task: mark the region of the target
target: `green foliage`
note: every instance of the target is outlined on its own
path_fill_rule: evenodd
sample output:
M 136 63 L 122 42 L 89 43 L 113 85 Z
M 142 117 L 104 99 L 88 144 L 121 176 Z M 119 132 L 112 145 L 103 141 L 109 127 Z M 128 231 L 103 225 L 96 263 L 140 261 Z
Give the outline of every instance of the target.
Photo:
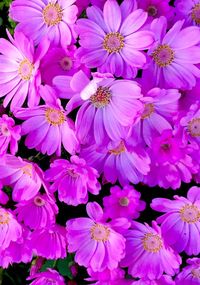
M 3 10 L 5 8 L 9 8 L 9 6 L 12 1 L 13 0 L 4 0 L 0 2 L 0 10 Z

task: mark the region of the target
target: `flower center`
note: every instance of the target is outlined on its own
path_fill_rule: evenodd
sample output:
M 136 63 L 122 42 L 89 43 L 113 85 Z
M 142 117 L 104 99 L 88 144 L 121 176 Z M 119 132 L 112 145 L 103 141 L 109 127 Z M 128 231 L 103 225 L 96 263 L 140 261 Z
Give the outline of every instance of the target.
M 34 201 L 35 205 L 40 207 L 44 205 L 45 205 L 45 199 L 44 201 L 41 197 L 37 196 L 34 198 Z
M 154 112 L 154 105 L 151 103 L 147 103 L 149 104 L 145 104 L 145 107 L 141 117 L 143 119 L 149 118 Z
M 119 52 L 124 46 L 124 38 L 120 33 L 116 32 L 112 32 L 108 34 L 107 34 L 104 39 L 103 43 L 103 47 L 107 52 L 111 53 L 115 52 Z
M 197 223 L 200 219 L 200 211 L 198 207 L 194 205 L 190 205 L 188 204 L 186 205 L 180 209 L 180 214 L 182 221 L 183 221 L 190 224 L 195 223 Z
M 24 60 L 20 62 L 18 70 L 18 73 L 22 80 L 30 80 L 30 79 L 32 76 L 32 74 L 34 66 L 28 59 L 24 59 Z
M 109 238 L 110 233 L 110 229 L 108 227 L 101 224 L 94 224 L 90 230 L 91 236 L 92 239 L 96 241 L 101 242 L 103 241 L 104 242 L 108 240 Z
M 69 57 L 65 57 L 61 59 L 59 63 L 60 65 L 63 70 L 68 71 L 72 68 L 72 61 Z
M 73 178 L 75 178 L 79 177 L 79 174 L 72 168 L 67 170 L 67 174 Z
M 0 225 L 3 224 L 8 224 L 10 219 L 9 218 L 9 213 L 5 212 L 4 210 L 0 210 Z
M 194 24 L 200 25 L 200 3 L 199 3 L 195 5 L 192 10 L 191 15 L 192 20 L 196 23 Z
M 154 51 L 151 55 L 156 64 L 160 67 L 165 67 L 171 64 L 173 61 L 175 57 L 174 51 L 167 45 L 165 44 L 163 45 L 159 45 Z
M 33 171 L 32 166 L 31 164 L 28 164 L 23 167 L 21 169 L 23 173 L 24 174 L 30 177 L 31 179 L 32 175 L 32 169 Z
M 45 116 L 48 123 L 54 126 L 60 125 L 64 123 L 65 119 L 65 115 L 64 115 L 63 111 L 55 109 L 49 108 L 47 108 L 45 112 Z
M 159 252 L 163 245 L 162 240 L 159 235 L 151 233 L 147 233 L 142 239 L 143 246 L 145 250 L 152 253 L 156 253 Z
M 10 132 L 6 124 L 2 124 L 0 127 L 0 135 L 6 136 L 6 137 L 10 136 Z
M 165 151 L 169 151 L 171 147 L 172 146 L 168 143 L 163 143 L 161 146 L 161 148 Z
M 191 270 L 191 274 L 192 274 L 194 278 L 200 279 L 200 268 L 195 268 L 197 269 L 193 269 Z
M 157 15 L 158 11 L 158 9 L 154 6 L 150 5 L 147 10 L 148 15 L 154 17 Z
M 199 137 L 200 135 L 200 118 L 195 118 L 191 120 L 188 124 L 188 130 L 191 136 L 194 137 Z
M 105 87 L 99 86 L 97 89 L 96 93 L 90 97 L 90 100 L 95 107 L 97 108 L 101 108 L 106 106 L 110 103 L 111 93 L 108 87 Z
M 59 24 L 62 20 L 63 12 L 62 14 L 62 9 L 59 4 L 51 3 L 49 3 L 43 10 L 43 17 L 44 21 L 47 26 L 51 26 Z
M 118 155 L 126 151 L 126 148 L 123 141 L 121 141 L 119 145 L 115 148 L 111 150 L 109 150 L 109 153 L 116 155 Z
M 129 200 L 127 197 L 121 197 L 119 200 L 119 204 L 124 207 L 128 206 L 130 201 Z

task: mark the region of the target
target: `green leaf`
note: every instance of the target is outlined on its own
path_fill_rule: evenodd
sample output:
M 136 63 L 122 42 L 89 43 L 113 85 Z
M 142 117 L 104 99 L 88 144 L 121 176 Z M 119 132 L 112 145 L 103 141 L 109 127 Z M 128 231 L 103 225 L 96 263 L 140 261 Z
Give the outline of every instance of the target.
M 47 260 L 43 265 L 40 271 L 43 272 L 47 270 L 49 268 L 54 268 L 56 265 L 56 260 Z
M 58 270 L 61 275 L 67 277 L 72 280 L 73 278 L 70 268 L 70 267 L 72 263 L 72 257 L 69 255 L 67 258 L 63 259 L 59 259 L 57 262 L 57 268 Z

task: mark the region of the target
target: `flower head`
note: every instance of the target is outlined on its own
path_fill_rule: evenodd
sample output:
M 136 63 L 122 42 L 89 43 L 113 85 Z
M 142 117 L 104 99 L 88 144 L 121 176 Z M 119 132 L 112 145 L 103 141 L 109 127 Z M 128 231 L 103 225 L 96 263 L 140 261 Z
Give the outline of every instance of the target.
M 64 279 L 56 270 L 50 269 L 46 269 L 48 270 L 43 272 L 37 273 L 27 278 L 27 280 L 29 280 L 36 279 L 29 284 L 31 285 L 64 285 L 66 284 Z
M 188 265 L 185 267 L 183 269 L 177 276 L 175 280 L 176 284 L 179 285 L 183 285 L 181 284 L 188 285 L 198 285 L 200 282 L 200 259 L 198 258 L 193 258 L 187 260 Z

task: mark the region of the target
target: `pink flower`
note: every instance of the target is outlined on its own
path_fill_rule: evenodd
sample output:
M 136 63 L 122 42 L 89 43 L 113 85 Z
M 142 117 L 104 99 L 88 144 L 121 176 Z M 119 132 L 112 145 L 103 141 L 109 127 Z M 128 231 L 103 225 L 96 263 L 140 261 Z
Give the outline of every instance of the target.
M 47 269 L 47 271 L 34 274 L 34 275 L 27 278 L 27 280 L 35 279 L 34 281 L 29 284 L 32 285 L 46 285 L 44 284 L 52 285 L 50 284 L 59 285 L 64 285 L 66 284 L 64 278 L 55 270 L 51 269 Z
M 199 244 L 200 236 L 200 188 L 195 186 L 188 191 L 187 198 L 184 197 L 174 196 L 175 200 L 171 200 L 163 198 L 157 198 L 153 199 L 151 206 L 154 210 L 166 213 L 157 219 L 157 222 L 161 224 L 161 229 L 164 237 L 169 245 L 173 247 L 177 252 L 185 251 L 189 255 L 198 255 L 200 252 L 200 242 Z
M 3 185 L 12 186 L 12 197 L 14 201 L 28 200 L 34 197 L 39 191 L 42 185 L 46 188 L 43 179 L 43 173 L 41 169 L 35 164 L 18 157 L 6 154 L 0 161 L 0 180 Z
M 100 272 L 95 272 L 90 268 L 88 268 L 87 271 L 90 276 L 91 277 L 86 279 L 86 280 L 92 282 L 92 281 L 96 283 L 89 284 L 92 285 L 112 285 L 117 284 L 121 285 L 120 281 L 125 279 L 124 278 L 125 272 L 121 268 L 117 268 L 112 270 L 106 269 Z M 97 282 L 95 282 L 96 280 Z
M 119 6 L 116 0 L 107 0 L 104 5 L 103 12 L 96 6 L 89 7 L 86 11 L 88 19 L 79 19 L 77 22 L 77 31 L 79 35 L 81 47 L 78 50 L 77 55 L 86 66 L 90 68 L 94 68 L 98 67 L 100 72 L 109 72 L 119 77 L 131 78 L 137 74 L 137 68 L 143 68 L 146 63 L 146 55 L 141 51 L 148 49 L 154 41 L 154 34 L 150 31 L 142 29 L 148 16 L 147 13 L 140 9 L 134 11 L 128 14 L 126 18 L 123 18 L 124 12 L 125 9 Z
M 123 236 L 114 230 L 114 223 L 106 223 L 103 220 L 103 211 L 101 207 L 95 202 L 91 203 L 88 203 L 86 207 L 89 218 L 78 218 L 71 220 L 67 221 L 68 252 L 75 252 L 75 261 L 81 266 L 90 267 L 94 271 L 102 271 L 107 268 L 111 270 L 117 268 L 119 261 L 124 257 L 125 249 L 125 240 Z M 118 227 L 123 227 L 124 220 L 119 218 L 118 223 Z M 127 220 L 125 222 L 128 228 Z
M 92 139 L 93 137 L 98 145 L 102 145 L 102 142 L 106 143 L 110 140 L 118 140 L 127 136 L 127 127 L 129 128 L 137 119 L 143 110 L 143 105 L 139 99 L 142 97 L 140 88 L 136 82 L 127 80 L 115 80 L 111 74 L 100 74 L 96 73 L 93 80 L 88 83 L 79 96 L 84 100 L 81 107 L 78 111 L 75 124 L 78 138 L 82 144 L 86 143 Z
M 22 31 L 30 38 L 33 40 L 36 45 L 41 42 L 44 36 L 48 37 L 51 42 L 57 45 L 60 44 L 64 47 L 68 45 L 72 42 L 73 38 L 72 31 L 72 27 L 75 22 L 77 17 L 76 17 L 78 10 L 76 6 L 72 5 L 76 0 L 65 1 L 61 0 L 54 1 L 48 0 L 37 0 L 33 2 L 32 0 L 28 0 L 25 2 L 22 0 L 14 0 L 10 7 L 9 16 L 15 21 L 19 23 L 16 30 Z M 32 21 L 29 21 L 31 17 Z
M 50 197 L 45 194 L 41 195 L 42 194 L 37 194 L 35 197 L 30 200 L 21 202 L 16 205 L 17 209 L 16 208 L 15 212 L 18 217 L 18 219 L 21 223 L 23 221 L 25 225 L 31 228 L 32 229 L 44 228 L 50 226 L 55 223 L 55 216 L 58 212 L 58 208 L 53 198 Z
M 65 228 L 56 224 L 49 227 L 39 229 L 35 230 L 30 234 L 28 243 L 33 252 L 33 254 L 38 255 L 42 257 L 44 257 L 48 259 L 52 259 L 65 258 L 66 256 L 67 249 L 65 248 L 67 247 L 66 232 Z
M 126 255 L 121 264 L 123 266 L 128 266 L 129 275 L 130 274 L 134 277 L 143 278 L 147 278 L 151 280 L 158 279 L 161 277 L 164 272 L 169 275 L 174 275 L 179 269 L 181 262 L 181 257 L 168 246 L 165 241 L 161 233 L 160 229 L 155 222 L 152 222 L 152 228 L 147 224 L 144 225 L 137 222 L 132 222 L 132 229 L 129 229 L 125 235 L 126 239 Z
M 184 19 L 186 25 L 194 25 L 199 26 L 200 22 L 200 5 L 199 0 L 175 0 L 175 4 L 176 20 L 179 19 Z
M 22 236 L 22 228 L 20 224 L 17 221 L 13 214 L 9 211 L 1 207 L 0 208 L 0 249 L 3 250 L 7 248 L 9 248 L 8 247 L 12 241 L 15 242 Z
M 150 170 L 150 159 L 147 153 L 141 145 L 139 145 L 131 139 L 108 143 L 110 144 L 106 147 L 98 147 L 94 144 L 93 144 L 82 149 L 80 154 L 86 161 L 89 165 L 97 169 L 100 174 L 103 173 L 106 180 L 114 184 L 118 179 L 122 187 L 130 183 L 136 184 L 143 181 L 144 177 Z
M 54 182 L 50 188 L 54 191 L 58 190 L 58 196 L 59 200 L 64 202 L 70 205 L 74 205 L 75 206 L 82 203 L 87 203 L 88 199 L 88 192 L 89 192 L 95 195 L 99 194 L 100 188 L 101 188 L 100 184 L 97 179 L 99 175 L 97 171 L 93 168 L 88 166 L 87 165 L 84 159 L 81 159 L 77 156 L 71 156 L 70 161 L 62 159 L 58 159 L 53 162 L 50 169 L 46 171 L 45 178 L 48 181 Z
M 188 259 L 187 262 L 189 265 L 183 268 L 182 270 L 177 276 L 175 280 L 177 285 L 197 285 L 199 284 L 200 272 L 200 258 L 191 258 L 193 259 Z
M 148 69 L 144 70 L 143 76 L 147 79 L 154 82 L 154 86 L 158 86 L 164 88 L 169 88 L 190 89 L 195 86 L 196 82 L 196 77 L 199 78 L 200 76 L 200 71 L 195 64 L 200 64 L 200 47 L 196 45 L 198 45 L 200 41 L 200 28 L 192 26 L 182 29 L 184 21 L 177 21 L 171 29 L 167 32 L 167 22 L 166 18 L 162 16 L 158 19 L 154 20 L 151 25 L 151 29 L 157 36 L 156 41 L 153 47 L 149 50 L 150 62 Z
M 167 129 L 172 129 L 173 124 L 172 119 L 175 114 L 177 114 L 179 105 L 178 105 L 181 94 L 179 93 L 177 89 L 169 89 L 167 90 L 158 88 L 154 88 L 150 90 L 145 95 L 141 100 L 145 103 L 144 111 L 141 116 L 141 120 L 136 124 L 132 128 L 132 134 L 133 138 L 137 137 L 138 141 L 144 142 L 150 146 L 154 137 L 157 136 Z
M 145 279 L 141 279 L 138 281 L 134 281 L 134 282 L 130 284 L 133 285 L 173 285 L 177 284 L 173 280 L 171 276 L 163 275 L 162 274 L 161 278 L 154 280 Z
M 55 153 L 59 156 L 61 155 L 61 146 L 64 146 L 65 150 L 72 154 L 78 149 L 78 142 L 75 135 L 74 128 L 74 124 L 72 120 L 67 117 L 61 105 L 59 100 L 55 103 L 48 102 L 46 105 L 41 105 L 37 107 L 29 108 L 21 108 L 16 111 L 15 116 L 26 121 L 22 123 L 22 135 L 27 135 L 25 142 L 26 146 L 31 149 L 34 148 L 44 154 L 51 155 Z
M 122 189 L 118 186 L 111 187 L 110 191 L 111 195 L 103 198 L 103 202 L 105 214 L 108 218 L 112 218 L 125 217 L 129 219 L 136 219 L 140 216 L 139 211 L 141 211 L 145 209 L 146 202 L 140 200 L 140 198 L 141 194 L 137 191 L 135 190 L 133 186 L 127 185 Z
M 151 149 L 147 150 L 151 160 L 151 170 L 144 178 L 144 183 L 148 184 L 151 188 L 157 185 L 164 188 L 169 188 L 176 189 L 180 187 L 182 181 L 188 183 L 192 180 L 192 175 L 198 172 L 199 166 L 196 161 L 192 157 L 194 149 L 192 145 L 188 145 L 182 142 L 182 139 L 177 132 L 174 136 L 171 130 L 165 130 L 159 137 L 155 137 L 152 141 Z
M 1 118 L 0 116 L 0 156 L 5 154 L 7 152 L 9 144 L 10 144 L 10 151 L 13 155 L 17 152 L 18 148 L 18 141 L 19 141 L 21 137 L 20 132 L 21 134 L 21 127 L 19 126 L 14 126 L 15 123 L 13 119 L 4 114 Z
M 43 56 L 47 51 L 49 47 L 49 43 L 46 39 L 40 44 L 36 50 L 34 50 L 34 46 L 32 41 L 25 37 L 23 33 L 15 31 L 14 40 L 8 32 L 8 35 L 10 42 L 8 40 L 1 38 L 0 41 L 0 67 L 1 71 L 0 76 L 0 88 L 1 92 L 0 97 L 6 96 L 2 105 L 6 108 L 10 101 L 12 102 L 10 108 L 12 112 L 16 107 L 21 107 L 24 103 L 28 96 L 28 106 L 31 107 L 38 104 L 40 100 L 40 97 L 38 93 L 38 87 L 41 83 L 40 73 L 39 69 L 40 61 Z M 27 15 L 23 12 L 29 22 L 31 22 Z
M 6 205 L 9 200 L 9 196 L 2 190 L 3 186 L 1 182 L 0 183 L 0 204 L 5 205 Z

